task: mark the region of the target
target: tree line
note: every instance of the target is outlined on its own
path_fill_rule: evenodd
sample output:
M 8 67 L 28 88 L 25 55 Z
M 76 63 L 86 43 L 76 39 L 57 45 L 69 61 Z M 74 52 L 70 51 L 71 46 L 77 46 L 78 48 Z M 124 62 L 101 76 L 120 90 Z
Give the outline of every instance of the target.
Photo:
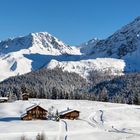
M 41 69 L 24 75 L 13 77 L 12 77 L 0 83 L 0 95 L 3 96 L 9 96 L 10 101 L 22 99 L 21 98 L 22 93 L 29 93 L 29 97 L 32 98 L 36 98 L 59 99 L 64 99 L 89 100 L 106 102 L 121 103 L 131 104 L 135 104 L 139 105 L 140 103 L 140 73 L 133 73 L 127 74 L 120 76 L 114 76 L 109 74 L 109 72 L 91 71 L 89 75 L 88 79 L 84 79 L 79 75 L 75 73 L 70 73 L 62 70 L 58 68 L 51 70 L 44 68 Z

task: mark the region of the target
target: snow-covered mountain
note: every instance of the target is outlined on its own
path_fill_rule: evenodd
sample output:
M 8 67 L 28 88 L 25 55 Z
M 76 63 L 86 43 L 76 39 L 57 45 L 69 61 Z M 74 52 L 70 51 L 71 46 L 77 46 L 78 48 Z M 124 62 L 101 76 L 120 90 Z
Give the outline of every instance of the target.
M 79 54 L 79 53 L 78 49 L 75 48 L 65 44 L 61 41 L 55 37 L 46 32 L 41 32 L 37 33 L 31 33 L 28 35 L 23 37 L 19 37 L 14 39 L 9 39 L 5 41 L 1 41 L 0 44 L 0 53 L 1 55 L 13 52 L 21 51 L 22 50 L 26 51 L 26 53 L 30 53 L 35 54 L 35 53 L 51 55 L 71 54 Z
M 0 81 L 1 81 L 12 76 L 14 76 L 24 74 L 41 68 L 45 66 L 46 66 L 51 69 L 57 67 L 61 64 L 60 68 L 64 70 L 68 70 L 70 72 L 75 72 L 84 77 L 86 77 L 90 71 L 95 70 L 105 71 L 110 68 L 112 72 L 111 74 L 117 74 L 116 71 L 120 71 L 119 72 L 120 75 L 123 71 L 125 65 L 123 61 L 116 60 L 111 58 L 107 60 L 106 59 L 89 60 L 80 52 L 80 48 L 70 46 L 65 44 L 61 41 L 54 37 L 48 33 L 44 32 L 39 32 L 41 33 L 32 33 L 26 36 L 13 39 L 9 39 L 5 41 L 0 42 L 0 65 L 3 67 L 0 67 Z M 114 65 L 117 64 L 118 62 L 120 67 Z M 55 61 L 50 61 L 52 60 L 57 60 Z M 54 62 L 58 62 L 59 63 L 54 63 Z
M 57 60 L 65 60 L 71 55 L 81 55 L 80 50 L 74 47 L 70 47 L 70 46 L 65 44 L 61 41 L 46 32 L 40 32 L 38 33 L 32 33 L 28 35 L 23 37 L 19 37 L 14 39 L 9 39 L 5 41 L 1 41 L 0 44 L 0 66 L 1 64 L 0 71 L 0 81 L 1 81 L 11 76 L 27 73 L 33 70 L 36 70 L 44 66 L 53 58 Z
M 125 61 L 126 65 L 125 71 L 140 71 L 140 60 L 139 62 L 140 56 L 140 17 L 137 17 L 134 21 L 121 28 L 121 29 L 117 31 L 112 35 L 106 39 L 104 40 L 99 40 L 95 39 L 88 41 L 88 42 L 81 45 L 80 46 L 81 52 L 85 54 L 85 55 L 89 55 L 93 58 L 106 57 L 122 59 Z
M 133 72 L 134 71 L 140 71 L 140 60 L 139 62 L 140 56 L 140 17 L 137 17 L 134 21 L 123 27 L 119 30 L 117 31 L 111 36 L 104 40 L 100 40 L 96 38 L 94 38 L 85 43 L 84 43 L 77 47 L 79 48 L 82 54 L 81 60 L 77 62 L 72 61 L 68 62 L 63 62 L 53 61 L 49 64 L 49 68 L 52 67 L 59 67 L 63 69 L 71 72 L 75 72 L 85 77 L 89 72 L 93 70 L 104 71 L 111 71 L 110 74 L 122 74 L 124 70 L 125 71 Z
M 123 27 L 111 36 L 104 40 L 100 40 L 95 38 L 77 47 L 67 45 L 55 37 L 46 32 L 32 33 L 26 36 L 22 37 L 15 38 L 0 42 L 0 65 L 3 67 L 0 67 L 0 81 L 1 81 L 11 76 L 19 75 L 27 73 L 41 68 L 45 66 L 51 69 L 56 67 L 60 67 L 64 70 L 71 72 L 75 72 L 85 77 L 90 71 L 94 70 L 105 71 L 109 69 L 111 72 L 111 74 L 117 74 L 116 71 L 119 71 L 119 74 L 122 74 L 124 70 L 129 72 L 136 71 L 140 71 L 140 60 L 139 62 L 140 56 L 140 17 L 137 17 L 134 21 Z M 57 61 L 50 61 L 55 60 Z
M 93 46 L 95 46 L 100 40 L 96 38 L 94 38 L 88 41 L 89 42 L 84 43 L 77 47 L 81 48 L 80 49 L 81 53 L 86 54 L 90 54 L 93 50 Z

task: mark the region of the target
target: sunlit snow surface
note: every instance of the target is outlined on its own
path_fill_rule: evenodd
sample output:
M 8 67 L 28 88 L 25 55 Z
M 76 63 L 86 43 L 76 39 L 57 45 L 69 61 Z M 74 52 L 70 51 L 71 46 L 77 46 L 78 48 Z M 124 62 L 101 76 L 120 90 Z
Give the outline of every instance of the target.
M 14 76 L 24 74 L 30 72 L 34 70 L 37 70 L 45 66 L 53 59 L 55 59 L 59 61 L 73 59 L 77 56 L 81 55 L 80 51 L 79 49 L 75 47 L 71 47 L 63 43 L 63 42 L 52 36 L 49 33 L 45 32 L 41 32 L 39 33 L 32 33 L 26 36 L 12 39 L 9 39 L 5 41 L 0 42 L 0 81 L 1 81 L 12 76 Z M 70 58 L 68 56 L 72 56 Z
M 113 34 L 104 40 L 100 40 L 96 38 L 94 38 L 83 44 L 78 46 L 70 46 L 64 43 L 60 40 L 50 34 L 46 32 L 31 33 L 27 36 L 10 39 L 0 42 L 0 81 L 10 77 L 27 73 L 41 68 L 47 66 L 51 69 L 56 67 L 60 67 L 64 70 L 71 72 L 75 72 L 79 74 L 84 77 L 88 75 L 90 71 L 95 70 L 102 71 L 100 72 L 108 71 L 115 75 L 120 75 L 124 72 L 140 72 L 140 60 L 139 62 L 140 56 L 140 17 L 137 17 L 134 21 L 124 26 Z
M 0 103 L 0 140 L 19 140 L 22 135 L 26 136 L 29 140 L 34 140 L 37 134 L 42 132 L 50 140 L 108 140 L 140 140 L 140 106 L 120 104 L 106 103 L 89 101 L 73 100 L 49 100 L 45 99 L 41 100 L 33 99 L 28 101 L 18 101 L 11 103 Z M 24 110 L 28 107 L 32 105 L 37 102 L 46 109 L 51 108 L 49 107 L 54 106 L 54 113 L 57 108 L 60 112 L 64 110 L 68 107 L 72 109 L 76 109 L 80 111 L 80 115 L 79 120 L 62 120 L 59 122 L 48 120 L 21 121 L 20 116 Z
M 124 71 L 125 66 L 125 62 L 122 60 L 111 58 L 98 58 L 96 59 L 92 59 L 76 61 L 65 61 L 67 62 L 63 61 L 61 62 L 54 60 L 53 60 L 48 64 L 47 68 L 49 69 L 60 68 L 65 71 L 78 73 L 80 75 L 85 78 L 90 75 L 88 74 L 93 71 L 97 71 L 105 73 L 107 72 L 111 75 L 122 75 Z
M 32 71 L 37 70 L 45 66 L 48 66 L 48 68 L 52 69 L 56 67 L 59 67 L 70 72 L 75 72 L 86 78 L 90 71 L 94 70 L 103 71 L 103 72 L 108 70 L 110 71 L 112 75 L 120 75 L 123 73 L 125 66 L 125 61 L 117 59 L 111 58 L 104 58 L 93 59 L 89 57 L 84 55 L 80 52 L 80 48 L 72 46 L 69 46 L 65 44 L 61 41 L 54 37 L 48 33 L 44 32 L 39 32 L 41 33 L 32 33 L 27 36 L 15 38 L 16 39 L 11 39 L 1 42 L 0 43 L 0 81 L 2 81 L 9 77 L 24 74 Z

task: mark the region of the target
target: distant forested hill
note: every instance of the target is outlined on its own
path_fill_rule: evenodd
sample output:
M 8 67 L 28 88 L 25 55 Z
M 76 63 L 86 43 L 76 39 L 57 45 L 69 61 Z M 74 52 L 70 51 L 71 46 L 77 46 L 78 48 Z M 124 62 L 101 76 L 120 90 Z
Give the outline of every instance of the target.
M 140 73 L 132 73 L 130 74 L 126 74 L 122 76 L 116 77 L 104 76 L 100 76 L 96 75 L 98 78 L 99 79 L 95 78 L 95 75 L 90 77 L 92 79 L 92 83 L 93 87 L 92 86 L 91 94 L 95 95 L 94 100 L 105 101 L 113 102 L 118 103 L 136 104 L 140 104 Z
M 62 70 L 58 68 L 51 70 L 44 68 L 40 69 L 40 70 L 23 75 L 10 78 L 0 83 L 0 94 L 1 96 L 5 96 L 9 95 L 10 99 L 12 100 L 21 99 L 21 94 L 25 92 L 27 92 L 30 94 L 30 98 L 39 98 L 60 99 L 83 99 L 100 101 L 107 102 L 123 103 L 132 104 L 140 104 L 140 73 L 135 73 L 127 74 L 120 76 L 112 76 L 108 74 L 110 73 L 103 73 L 96 71 L 92 71 L 89 76 L 87 80 L 75 73 L 70 73 Z
M 88 91 L 83 91 L 88 88 L 87 87 L 88 85 L 86 80 L 75 73 L 64 72 L 60 69 L 57 69 L 49 70 L 45 68 L 43 68 L 43 69 L 23 75 L 10 78 L 0 83 L 0 92 L 1 96 L 5 96 L 9 95 L 13 98 L 20 99 L 21 97 L 21 93 L 28 92 L 30 95 L 30 97 L 37 98 L 42 98 L 61 99 L 77 99 L 82 95 L 78 95 Z

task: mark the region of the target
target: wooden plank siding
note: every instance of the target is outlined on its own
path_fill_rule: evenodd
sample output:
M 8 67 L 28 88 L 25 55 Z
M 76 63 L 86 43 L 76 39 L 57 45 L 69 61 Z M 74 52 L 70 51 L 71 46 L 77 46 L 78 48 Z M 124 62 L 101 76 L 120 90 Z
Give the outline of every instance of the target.
M 78 111 L 74 111 L 66 113 L 62 115 L 60 115 L 61 120 L 62 119 L 72 119 L 70 120 L 78 119 L 79 115 L 80 112 Z
M 25 115 L 22 117 L 20 118 L 23 120 L 34 120 L 38 119 L 43 120 L 47 118 L 47 110 L 46 110 L 39 106 L 37 106 L 33 108 L 32 109 L 27 111 L 26 115 Z

